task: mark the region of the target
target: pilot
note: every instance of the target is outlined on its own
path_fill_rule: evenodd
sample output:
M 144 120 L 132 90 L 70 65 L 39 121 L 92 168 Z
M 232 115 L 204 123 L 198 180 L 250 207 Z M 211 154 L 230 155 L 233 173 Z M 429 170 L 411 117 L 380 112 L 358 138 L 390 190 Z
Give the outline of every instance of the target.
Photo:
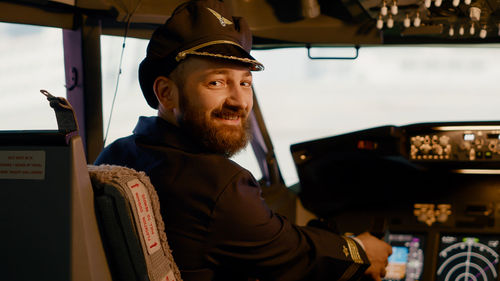
M 132 135 L 117 140 L 103 150 L 95 163 L 126 166 L 146 173 L 157 190 L 169 243 L 183 279 L 187 281 L 222 280 L 355 280 L 364 275 L 379 281 L 384 274 L 391 246 L 366 232 L 351 239 L 314 226 L 298 226 L 268 208 L 261 195 L 261 188 L 250 172 L 228 158 L 246 146 L 250 138 L 248 117 L 252 109 L 253 96 L 252 85 L 252 71 L 262 70 L 264 66 L 250 55 L 252 37 L 248 26 L 243 18 L 233 17 L 221 0 L 189 1 L 179 6 L 165 24 L 154 32 L 148 46 L 146 56 L 139 68 L 139 80 L 146 102 L 158 111 L 158 117 L 141 117 Z

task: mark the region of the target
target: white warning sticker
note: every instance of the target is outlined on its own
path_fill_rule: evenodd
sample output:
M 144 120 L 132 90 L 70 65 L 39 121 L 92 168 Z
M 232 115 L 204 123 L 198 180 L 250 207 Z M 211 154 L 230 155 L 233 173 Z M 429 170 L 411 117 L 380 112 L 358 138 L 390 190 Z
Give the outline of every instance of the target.
M 45 151 L 0 151 L 0 179 L 19 179 L 42 180 L 45 178 Z
M 155 219 L 154 216 L 149 195 L 146 188 L 140 180 L 135 179 L 126 183 L 132 192 L 139 217 L 140 222 L 140 226 L 142 230 L 143 236 L 146 242 L 147 250 L 150 255 L 158 251 L 161 247 Z

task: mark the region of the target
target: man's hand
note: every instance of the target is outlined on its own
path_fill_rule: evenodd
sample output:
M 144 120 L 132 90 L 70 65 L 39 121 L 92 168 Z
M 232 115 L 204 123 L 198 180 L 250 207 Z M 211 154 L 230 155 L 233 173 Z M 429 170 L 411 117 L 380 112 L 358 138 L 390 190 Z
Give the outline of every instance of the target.
M 376 281 L 381 281 L 381 278 L 385 276 L 386 272 L 386 267 L 388 263 L 388 258 L 392 253 L 392 247 L 385 242 L 375 237 L 367 232 L 365 232 L 355 237 L 363 243 L 367 256 L 371 264 L 369 268 L 365 271 L 365 275 Z

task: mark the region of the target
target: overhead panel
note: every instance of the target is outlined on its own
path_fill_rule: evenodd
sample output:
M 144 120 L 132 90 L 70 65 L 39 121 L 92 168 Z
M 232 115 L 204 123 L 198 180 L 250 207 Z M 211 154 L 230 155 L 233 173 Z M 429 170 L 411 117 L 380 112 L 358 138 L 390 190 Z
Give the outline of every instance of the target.
M 46 1 L 31 1 L 28 5 L 27 2 L 18 1 L 21 3 L 7 2 L 0 2 L 0 22 L 5 22 L 36 25 L 45 26 L 65 28 L 69 29 L 73 27 L 73 14 L 65 11 L 53 8 L 49 8 L 45 9 L 44 6 L 39 6 L 34 2 L 48 2 Z
M 430 42 L 434 39 L 441 41 L 445 40 L 449 42 L 473 41 L 478 42 L 500 42 L 500 10 L 498 1 L 481 0 L 361 0 L 361 4 L 376 24 L 377 28 L 381 30 L 387 42 L 393 41 L 404 42 L 406 37 L 420 37 L 420 41 L 423 41 L 422 37 L 427 37 L 426 41 Z
M 256 43 L 259 45 L 259 38 L 277 40 L 285 43 L 332 44 L 350 45 L 357 44 L 381 44 L 379 32 L 375 30 L 367 30 L 363 29 L 363 25 L 354 22 L 350 22 L 330 16 L 329 10 L 322 10 L 317 1 L 290 1 L 254 0 L 245 1 L 237 0 L 230 1 L 235 14 L 246 18 L 251 28 L 253 35 L 257 37 Z M 314 3 L 311 6 L 303 5 L 304 2 Z
M 327 7 L 331 10 L 325 10 L 326 14 L 320 13 L 316 6 L 316 10 L 303 7 L 300 1 L 282 1 L 282 6 L 273 6 L 266 0 L 225 0 L 226 4 L 233 10 L 235 16 L 242 16 L 247 20 L 254 36 L 257 47 L 262 46 L 261 42 L 273 41 L 280 42 L 283 46 L 295 44 L 339 44 L 343 45 L 364 44 L 381 44 L 380 33 L 375 28 L 367 29 L 362 25 L 330 16 L 332 7 Z M 117 11 L 117 17 L 111 21 L 103 21 L 103 34 L 122 35 L 126 23 L 130 20 L 131 25 L 130 36 L 145 38 L 149 38 L 153 29 L 167 20 L 173 11 L 183 0 L 168 1 L 148 0 L 107 0 L 106 2 Z M 295 16 L 287 16 L 279 11 L 285 9 Z M 353 17 L 344 13 L 340 17 L 346 16 L 349 20 Z M 361 7 L 358 3 L 358 11 L 362 11 Z M 342 11 L 350 11 L 345 7 Z M 303 9 L 307 10 L 304 15 Z M 362 18 L 367 18 L 364 14 Z
M 434 43 L 500 43 L 500 0 L 226 0 L 227 5 L 233 9 L 235 15 L 245 17 L 253 33 L 256 47 L 278 47 L 312 45 L 360 45 Z M 123 35 L 125 28 L 129 26 L 128 36 L 149 38 L 153 30 L 167 20 L 173 11 L 183 0 L 6 0 L 0 2 L 0 21 L 73 28 L 73 15 L 83 14 L 101 20 L 103 34 Z

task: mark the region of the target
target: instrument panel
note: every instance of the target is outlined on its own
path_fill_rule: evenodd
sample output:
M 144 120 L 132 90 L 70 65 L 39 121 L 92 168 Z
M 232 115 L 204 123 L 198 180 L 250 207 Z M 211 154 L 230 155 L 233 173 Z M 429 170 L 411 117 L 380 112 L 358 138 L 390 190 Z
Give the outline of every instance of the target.
M 409 135 L 410 148 L 409 151 L 409 159 L 413 161 L 495 161 L 500 160 L 500 148 L 499 144 L 500 138 L 500 127 L 494 126 L 478 126 L 474 127 L 464 126 L 442 126 L 431 129 L 435 132 L 419 134 L 413 134 Z
M 437 281 L 468 280 L 483 280 L 481 281 L 497 280 L 498 276 L 498 271 L 497 273 L 499 258 L 498 250 L 499 246 L 499 237 L 495 236 L 454 234 L 443 234 L 440 238 L 440 243 L 438 255 L 437 272 Z
M 340 234 L 360 233 L 366 230 L 386 240 L 393 248 L 393 254 L 389 259 L 385 281 L 499 281 L 500 229 L 500 122 L 456 122 L 415 124 L 404 126 L 384 126 L 291 145 L 291 150 L 300 181 L 301 190 L 299 196 L 305 208 L 335 225 Z
M 421 280 L 424 263 L 424 235 L 406 234 L 389 234 L 386 240 L 392 247 L 393 253 L 389 258 L 389 262 L 386 270 L 387 272 L 384 280 L 397 281 L 403 280 L 408 281 L 414 281 Z
M 490 235 L 466 233 L 442 233 L 437 235 L 438 239 L 438 246 L 437 251 L 425 252 L 429 249 L 426 244 L 426 234 L 394 233 L 390 233 L 385 239 L 392 247 L 393 253 L 389 258 L 389 263 L 386 269 L 387 273 L 383 280 L 390 281 L 415 281 L 432 279 L 438 281 L 460 281 L 464 280 L 477 281 L 498 281 L 499 247 L 500 234 Z M 424 272 L 425 266 L 429 267 L 428 272 L 432 272 L 431 276 L 424 276 Z M 425 263 L 426 255 L 434 258 L 427 258 L 435 262 L 435 266 L 430 262 Z

